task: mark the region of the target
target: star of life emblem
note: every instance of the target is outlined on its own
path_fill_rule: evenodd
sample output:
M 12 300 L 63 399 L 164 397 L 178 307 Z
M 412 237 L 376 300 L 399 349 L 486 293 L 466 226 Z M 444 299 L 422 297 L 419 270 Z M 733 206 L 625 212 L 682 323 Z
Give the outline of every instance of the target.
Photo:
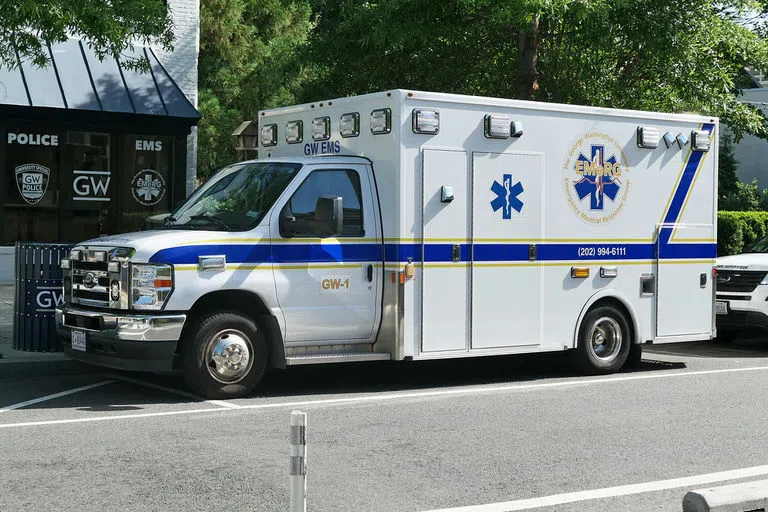
M 164 197 L 166 190 L 166 185 L 162 176 L 157 172 L 151 169 L 143 169 L 134 176 L 131 182 L 131 189 L 134 199 L 139 203 L 145 206 L 151 206 L 156 204 Z

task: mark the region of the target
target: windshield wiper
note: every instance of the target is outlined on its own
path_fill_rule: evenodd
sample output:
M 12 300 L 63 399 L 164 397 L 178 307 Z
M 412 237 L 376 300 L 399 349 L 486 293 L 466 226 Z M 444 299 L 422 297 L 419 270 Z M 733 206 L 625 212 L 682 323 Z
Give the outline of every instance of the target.
M 216 224 L 222 227 L 227 231 L 231 230 L 229 226 L 225 222 L 221 220 L 216 217 L 205 214 L 200 215 L 194 215 L 190 216 L 190 220 L 202 220 L 211 221 Z

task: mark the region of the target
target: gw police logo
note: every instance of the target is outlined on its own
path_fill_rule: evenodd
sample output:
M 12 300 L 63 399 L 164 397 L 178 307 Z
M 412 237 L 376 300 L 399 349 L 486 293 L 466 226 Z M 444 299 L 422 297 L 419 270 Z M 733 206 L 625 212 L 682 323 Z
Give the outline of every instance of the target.
M 523 185 L 519 181 L 513 185 L 512 174 L 503 174 L 502 184 L 495 180 L 491 187 L 491 191 L 495 193 L 497 197 L 490 202 L 491 206 L 495 212 L 503 208 L 502 215 L 503 219 L 512 219 L 512 209 L 520 213 L 524 204 L 518 197 L 524 190 Z
M 25 164 L 15 168 L 15 176 L 18 189 L 23 199 L 31 205 L 38 203 L 44 196 L 49 182 L 50 174 L 50 169 L 44 166 L 37 164 Z
M 622 209 L 630 190 L 629 169 L 626 158 L 619 144 L 612 138 L 604 134 L 594 132 L 581 137 L 572 148 L 563 169 L 564 173 L 563 183 L 569 204 L 582 219 L 591 223 L 611 222 Z
M 164 196 L 166 189 L 165 181 L 161 175 L 152 169 L 143 169 L 134 176 L 131 182 L 131 189 L 134 199 L 139 203 L 145 206 L 151 206 L 157 204 Z

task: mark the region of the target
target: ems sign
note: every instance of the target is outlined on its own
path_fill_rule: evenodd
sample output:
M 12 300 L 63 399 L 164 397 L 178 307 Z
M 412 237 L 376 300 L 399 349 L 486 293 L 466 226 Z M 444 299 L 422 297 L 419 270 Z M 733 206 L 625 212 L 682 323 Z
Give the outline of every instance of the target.
M 15 176 L 18 189 L 22 197 L 28 204 L 32 205 L 36 204 L 42 199 L 46 192 L 50 177 L 50 169 L 44 166 L 37 164 L 25 164 L 15 168 Z

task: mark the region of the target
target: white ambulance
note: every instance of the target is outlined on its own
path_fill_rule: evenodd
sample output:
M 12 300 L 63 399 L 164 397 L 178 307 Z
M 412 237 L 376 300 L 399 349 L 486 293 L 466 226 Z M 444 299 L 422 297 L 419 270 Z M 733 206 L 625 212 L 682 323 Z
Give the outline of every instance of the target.
M 399 90 L 261 111 L 259 159 L 226 166 L 190 197 L 159 229 L 83 241 L 63 263 L 65 304 L 57 310 L 58 328 L 68 354 L 79 360 L 118 369 L 183 372 L 190 387 L 206 397 L 233 397 L 250 393 L 268 369 L 300 364 L 382 360 L 421 360 L 571 350 L 581 368 L 592 373 L 614 372 L 640 355 L 640 344 L 712 339 L 715 335 L 713 274 L 716 255 L 717 118 L 620 110 Z

